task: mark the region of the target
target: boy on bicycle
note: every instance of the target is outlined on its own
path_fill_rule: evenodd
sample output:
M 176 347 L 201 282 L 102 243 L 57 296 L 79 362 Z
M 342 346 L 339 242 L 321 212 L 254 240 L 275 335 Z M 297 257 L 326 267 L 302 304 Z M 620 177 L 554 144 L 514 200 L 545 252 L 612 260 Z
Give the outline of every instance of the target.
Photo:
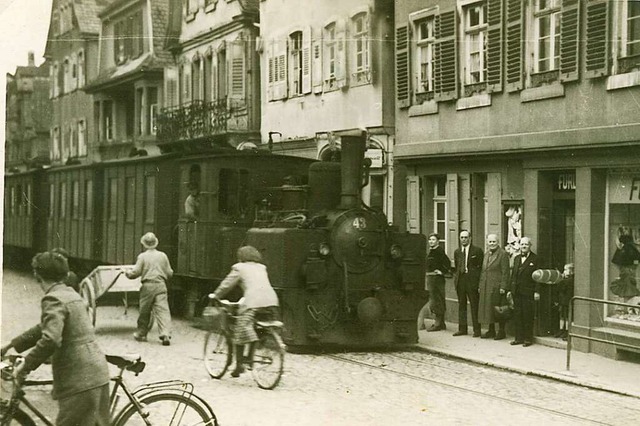
M 28 373 L 34 370 L 51 356 L 53 379 L 53 399 L 58 400 L 59 409 L 56 421 L 56 426 L 99 425 L 109 425 L 109 372 L 105 356 L 98 345 L 92 325 L 87 312 L 85 303 L 78 293 L 64 283 L 69 271 L 66 257 L 59 253 L 45 252 L 35 256 L 31 262 L 35 276 L 45 294 L 41 301 L 42 312 L 40 324 L 12 340 L 10 345 L 1 349 L 3 354 L 12 346 L 18 353 L 34 347 L 25 357 L 23 363 L 16 366 L 14 372 L 17 381 L 22 382 Z
M 237 377 L 245 371 L 243 366 L 244 356 L 244 345 L 249 343 L 249 360 L 252 359 L 255 343 L 259 340 L 253 325 L 258 320 L 279 320 L 279 305 L 278 298 L 269 280 L 266 267 L 262 262 L 262 257 L 259 251 L 251 246 L 243 246 L 238 249 L 237 254 L 238 263 L 234 264 L 230 272 L 221 283 L 213 294 L 213 298 L 219 299 L 232 289 L 239 285 L 243 292 L 244 302 L 240 309 L 240 313 L 236 320 L 233 332 L 233 342 L 235 346 L 236 366 L 230 376 Z

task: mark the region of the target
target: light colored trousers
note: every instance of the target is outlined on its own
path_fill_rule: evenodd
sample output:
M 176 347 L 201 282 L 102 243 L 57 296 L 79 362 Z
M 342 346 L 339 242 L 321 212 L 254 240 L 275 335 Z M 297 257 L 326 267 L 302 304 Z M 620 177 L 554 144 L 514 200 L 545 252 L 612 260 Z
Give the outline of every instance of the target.
M 137 323 L 138 333 L 145 337 L 153 325 L 151 317 L 152 312 L 154 318 L 158 325 L 158 330 L 160 337 L 165 336 L 170 337 L 171 333 L 171 317 L 168 302 L 167 289 L 165 283 L 143 283 L 140 290 L 139 311 L 139 317 Z

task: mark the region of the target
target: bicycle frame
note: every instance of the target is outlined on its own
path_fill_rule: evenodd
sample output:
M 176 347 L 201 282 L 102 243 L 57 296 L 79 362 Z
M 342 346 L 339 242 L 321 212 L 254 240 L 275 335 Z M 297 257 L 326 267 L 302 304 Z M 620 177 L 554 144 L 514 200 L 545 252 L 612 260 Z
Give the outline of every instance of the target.
M 36 406 L 26 399 L 26 393 L 21 389 L 17 398 L 11 400 L 10 405 L 10 410 L 12 414 L 18 410 L 21 405 L 27 408 L 35 415 L 47 426 L 55 426 Z M 52 385 L 53 381 L 51 380 L 45 380 L 41 381 L 26 381 L 22 384 L 21 388 L 27 387 L 38 386 L 48 386 Z

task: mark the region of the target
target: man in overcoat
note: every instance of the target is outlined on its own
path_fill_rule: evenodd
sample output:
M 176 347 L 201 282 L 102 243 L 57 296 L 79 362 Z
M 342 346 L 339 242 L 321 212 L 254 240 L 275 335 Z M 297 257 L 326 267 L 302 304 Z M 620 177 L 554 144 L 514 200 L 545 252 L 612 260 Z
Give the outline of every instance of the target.
M 516 329 L 516 336 L 510 345 L 517 345 L 521 344 L 525 347 L 533 345 L 533 330 L 535 310 L 535 300 L 539 300 L 538 284 L 531 278 L 534 271 L 541 268 L 536 254 L 531 251 L 531 240 L 527 237 L 523 237 L 520 241 L 520 248 L 521 254 L 515 257 L 511 277 L 510 290 L 513 296 L 514 302 L 514 317 Z
M 454 261 L 455 267 L 454 282 L 458 298 L 458 304 L 459 330 L 452 335 L 457 336 L 466 335 L 468 326 L 467 317 L 467 300 L 469 301 L 471 312 L 473 328 L 473 337 L 480 337 L 481 333 L 481 328 L 478 319 L 479 297 L 479 280 L 482 267 L 484 254 L 481 249 L 471 244 L 471 238 L 468 230 L 462 230 L 459 235 L 460 241 L 460 246 L 454 253 Z
M 479 322 L 482 324 L 488 324 L 488 331 L 481 336 L 481 338 L 492 338 L 499 340 L 506 338 L 504 321 L 496 321 L 494 307 L 503 304 L 501 300 L 508 290 L 510 274 L 509 255 L 499 246 L 497 234 L 489 234 L 486 239 L 487 243 L 487 250 L 484 255 L 483 265 L 480 277 L 479 288 Z M 499 327 L 496 335 L 495 322 L 498 322 Z

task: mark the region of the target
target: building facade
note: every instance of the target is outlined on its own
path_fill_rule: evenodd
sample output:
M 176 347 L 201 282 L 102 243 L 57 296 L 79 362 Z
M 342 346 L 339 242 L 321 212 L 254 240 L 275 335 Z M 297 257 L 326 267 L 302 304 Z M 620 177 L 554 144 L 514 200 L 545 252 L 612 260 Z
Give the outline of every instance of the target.
M 372 159 L 370 183 L 364 190 L 364 198 L 368 204 L 385 212 L 391 221 L 394 215 L 392 198 L 395 179 L 397 175 L 393 162 L 393 147 L 395 138 L 393 84 L 394 79 L 393 58 L 393 2 L 374 0 L 349 0 L 330 5 L 326 2 L 309 2 L 302 8 L 293 0 L 267 0 L 260 2 L 260 42 L 258 46 L 262 60 L 262 142 L 271 145 L 274 151 L 327 160 L 331 159 L 339 151 L 340 141 L 333 132 L 355 128 L 366 129 L 369 135 L 367 155 Z
M 95 123 L 92 135 L 96 142 L 97 150 L 101 159 L 105 160 L 138 155 L 154 155 L 160 152 L 156 144 L 157 116 L 163 94 L 163 80 L 164 68 L 172 63 L 172 58 L 166 47 L 169 30 L 170 0 L 141 1 L 131 0 L 115 0 L 102 8 L 98 14 L 100 33 L 99 51 L 97 57 L 97 74 L 86 86 L 84 90 L 93 96 L 93 105 L 87 110 L 92 111 Z
M 174 36 L 168 45 L 176 62 L 164 69 L 164 107 L 159 117 L 159 129 L 158 138 L 163 150 L 205 150 L 221 146 L 241 147 L 248 143 L 259 144 L 260 120 L 260 65 L 256 45 L 259 33 L 258 0 L 184 0 L 172 2 L 171 32 Z
M 98 37 L 100 30 L 100 22 L 97 15 L 100 8 L 108 3 L 104 0 L 88 0 L 81 2 L 54 0 L 52 4 L 52 11 L 48 37 L 44 55 L 50 64 L 50 74 L 49 97 L 51 101 L 50 154 L 52 166 L 72 162 L 90 162 L 99 159 L 95 141 L 91 136 L 94 132 L 94 117 L 92 111 L 92 97 L 84 91 L 88 82 L 97 75 L 98 65 Z
M 407 229 L 413 232 L 438 232 L 450 257 L 457 246 L 459 230 L 469 228 L 476 245 L 483 247 L 486 234 L 498 233 L 505 248 L 515 255 L 521 236 L 531 237 L 534 251 L 544 259 L 546 267 L 562 269 L 564 263 L 575 263 L 575 295 L 631 304 L 636 299 L 613 292 L 611 283 L 624 272 L 611 261 L 625 234 L 640 244 L 640 115 L 635 111 L 640 90 L 640 36 L 636 30 L 640 22 L 640 3 L 632 1 L 488 0 L 427 1 L 403 0 L 396 2 L 396 158 L 409 168 L 407 188 Z M 575 311 L 575 325 L 580 332 L 614 342 L 639 342 L 640 338 L 640 317 L 635 309 L 579 303 Z M 537 335 L 552 335 L 559 327 L 552 286 L 545 286 L 538 308 Z M 611 355 L 625 355 L 624 347 L 577 340 L 580 349 Z M 455 290 L 448 288 L 448 301 L 452 320 L 456 315 Z M 639 276 L 635 266 L 626 271 L 636 283 Z
M 5 157 L 5 170 L 11 172 L 17 172 L 49 163 L 49 126 L 51 114 L 51 108 L 48 97 L 49 87 L 49 64 L 46 62 L 36 67 L 33 51 L 28 53 L 28 66 L 18 66 L 14 74 L 7 74 L 6 87 L 6 122 Z

